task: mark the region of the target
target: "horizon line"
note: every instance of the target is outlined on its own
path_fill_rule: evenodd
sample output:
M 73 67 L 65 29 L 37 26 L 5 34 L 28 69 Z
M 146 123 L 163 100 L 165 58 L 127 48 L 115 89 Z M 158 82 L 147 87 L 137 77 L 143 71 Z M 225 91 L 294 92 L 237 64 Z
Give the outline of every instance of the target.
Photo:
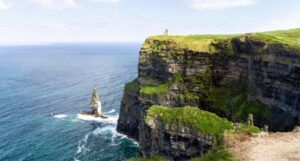
M 113 44 L 113 43 L 117 44 L 118 43 L 143 43 L 143 41 L 89 41 L 91 42 L 85 41 L 80 41 L 76 42 L 68 41 L 64 41 L 60 42 L 0 42 L 0 46 L 44 46 L 48 45 L 65 44 L 103 44 L 108 43 Z

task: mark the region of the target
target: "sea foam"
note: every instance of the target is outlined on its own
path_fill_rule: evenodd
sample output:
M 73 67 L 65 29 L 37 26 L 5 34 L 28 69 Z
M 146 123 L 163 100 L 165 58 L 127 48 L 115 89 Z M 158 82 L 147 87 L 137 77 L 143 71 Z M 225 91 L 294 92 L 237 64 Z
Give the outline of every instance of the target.
M 109 110 L 111 111 L 106 112 L 106 114 L 110 114 L 116 112 L 116 110 L 114 109 Z
M 77 154 L 82 153 L 82 152 L 85 153 L 86 151 L 90 151 L 89 150 L 86 146 L 87 140 L 88 142 L 88 138 L 90 134 L 89 132 L 88 134 L 86 134 L 84 138 L 81 140 L 79 142 L 77 149 Z
M 65 114 L 58 114 L 53 116 L 53 117 L 60 119 L 65 118 L 68 116 Z
M 104 119 L 103 118 L 91 116 L 87 115 L 77 114 L 77 118 L 82 120 L 89 121 L 95 121 L 100 122 Z
M 81 120 L 89 121 L 102 122 L 112 124 L 116 124 L 118 119 L 118 116 L 117 115 L 113 116 L 107 115 L 108 118 L 104 118 L 91 116 L 79 114 L 77 114 L 77 118 Z

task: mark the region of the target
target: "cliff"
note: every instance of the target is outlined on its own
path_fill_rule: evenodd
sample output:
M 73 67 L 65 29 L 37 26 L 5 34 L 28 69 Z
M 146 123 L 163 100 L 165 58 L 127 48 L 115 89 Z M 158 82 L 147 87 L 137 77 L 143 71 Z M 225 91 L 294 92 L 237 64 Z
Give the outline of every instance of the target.
M 147 115 L 147 110 L 154 105 L 159 105 L 169 107 L 179 107 L 190 106 L 211 112 L 235 122 L 245 122 L 249 113 L 254 114 L 254 121 L 255 125 L 261 127 L 268 124 L 271 131 L 288 131 L 293 129 L 295 125 L 300 124 L 300 58 L 300 29 L 293 30 L 259 33 L 240 35 L 219 35 L 212 36 L 208 35 L 174 36 L 156 36 L 148 38 L 143 45 L 140 53 L 138 71 L 138 78 L 125 86 L 124 95 L 121 104 L 121 111 L 118 123 L 117 130 L 139 141 L 142 154 L 147 155 L 154 155 L 154 153 L 149 154 L 145 149 L 143 137 L 149 128 L 146 121 Z

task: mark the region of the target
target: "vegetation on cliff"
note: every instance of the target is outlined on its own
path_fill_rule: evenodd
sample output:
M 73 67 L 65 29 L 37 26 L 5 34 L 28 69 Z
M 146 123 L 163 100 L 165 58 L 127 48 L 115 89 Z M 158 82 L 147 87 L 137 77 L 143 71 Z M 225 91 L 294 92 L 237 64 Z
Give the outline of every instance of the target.
M 247 131 L 255 133 L 261 131 L 256 127 L 243 124 L 237 128 L 233 127 L 233 123 L 224 118 L 222 118 L 213 113 L 206 111 L 204 111 L 194 107 L 171 108 L 155 105 L 148 110 L 147 115 L 146 121 L 152 120 L 154 118 L 160 118 L 164 124 L 170 124 L 175 122 L 179 126 L 186 127 L 190 127 L 196 130 L 201 134 L 207 134 L 215 136 L 218 135 L 223 135 L 225 131 L 236 133 L 234 132 L 242 132 Z
M 250 35 L 260 40 L 262 40 L 268 43 L 275 44 L 283 44 L 296 49 L 299 51 L 300 51 L 300 29 L 292 29 L 290 30 L 270 31 L 272 32 L 255 33 Z
M 267 122 L 269 118 L 268 106 L 256 99 L 252 100 L 247 100 L 248 93 L 243 86 L 237 87 L 239 86 L 220 86 L 218 87 L 213 87 L 209 90 L 208 90 L 206 94 L 207 98 L 207 101 L 211 108 L 216 110 L 221 111 L 227 115 L 233 120 L 241 122 L 245 122 L 247 119 L 249 113 L 253 114 L 257 122 Z
M 191 35 L 187 36 L 155 36 L 148 38 L 148 41 L 154 40 L 165 41 L 171 41 L 177 44 L 181 48 L 186 48 L 192 51 L 202 52 L 211 53 L 215 53 L 219 50 L 213 45 L 221 42 L 229 41 L 232 36 L 230 35 Z
M 189 161 L 235 161 L 233 154 L 228 150 L 223 148 L 220 149 L 215 149 L 212 151 L 203 156 L 204 157 L 198 158 L 194 158 Z
M 163 159 L 163 158 L 159 156 L 154 156 L 156 157 L 142 157 L 129 159 L 126 161 L 165 161 L 165 159 Z
M 221 44 L 225 47 L 230 47 L 230 41 L 235 38 L 242 38 L 246 36 L 251 39 L 252 39 L 264 42 L 268 44 L 282 44 L 288 47 L 293 48 L 300 51 L 300 29 L 293 29 L 291 30 L 284 30 L 268 32 L 264 32 L 244 34 L 224 35 L 199 35 L 177 36 L 153 36 L 148 38 L 147 41 L 171 41 L 177 44 L 182 48 L 187 48 L 188 50 L 200 52 L 212 53 L 216 53 L 220 50 L 217 46 Z
M 154 85 L 142 86 L 140 90 L 141 93 L 151 95 L 153 94 L 164 93 L 168 91 L 168 85 L 166 84 L 160 84 L 158 85 Z
M 214 114 L 206 111 L 200 110 L 197 108 L 192 107 L 176 108 L 170 108 L 154 105 L 148 111 L 147 115 L 147 119 L 151 119 L 154 117 L 158 117 L 162 119 L 165 124 L 176 122 L 178 126 L 190 126 L 196 129 L 199 133 L 204 134 L 216 135 L 223 134 L 223 132 L 227 129 L 232 129 L 233 127 L 231 123 L 226 119 L 221 118 Z
M 176 95 L 182 100 L 188 100 L 190 106 L 195 106 L 195 101 L 201 101 L 208 105 L 210 110 L 218 112 L 221 115 L 226 116 L 232 120 L 239 122 L 246 122 L 247 118 L 250 113 L 254 115 L 256 123 L 268 122 L 270 114 L 267 105 L 263 103 L 257 99 L 252 99 L 248 100 L 248 92 L 246 86 L 243 82 L 237 82 L 233 84 L 219 85 L 215 85 L 213 82 L 213 77 L 211 73 L 199 74 L 194 75 L 185 77 L 178 73 L 173 75 L 173 83 L 177 84 L 181 89 L 181 93 Z M 199 88 L 197 89 L 202 92 L 202 96 L 197 93 L 189 92 L 196 88 Z
M 124 90 L 128 93 L 137 93 L 139 89 L 139 85 L 137 79 L 134 80 L 130 82 L 125 85 Z
M 188 160 L 191 161 L 235 161 L 233 154 L 228 150 L 224 149 L 217 149 L 212 151 L 200 158 L 195 158 Z M 164 158 L 157 156 L 153 157 L 143 157 L 135 158 L 127 160 L 128 161 L 167 161 Z

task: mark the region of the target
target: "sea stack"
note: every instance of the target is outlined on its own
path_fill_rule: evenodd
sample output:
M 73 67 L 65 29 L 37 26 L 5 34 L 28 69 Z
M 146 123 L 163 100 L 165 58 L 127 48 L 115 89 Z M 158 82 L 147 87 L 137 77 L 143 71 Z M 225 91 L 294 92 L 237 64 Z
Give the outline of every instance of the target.
M 94 88 L 93 91 L 91 99 L 90 104 L 92 111 L 85 111 L 81 112 L 81 114 L 86 115 L 90 115 L 96 117 L 98 117 L 107 118 L 107 117 L 103 115 L 102 110 L 101 101 L 100 101 L 98 92 L 96 88 Z
M 102 116 L 102 110 L 101 103 L 99 99 L 99 95 L 97 89 L 95 88 L 94 87 L 93 92 L 90 104 L 91 108 L 92 108 L 92 112 L 95 117 L 99 117 Z

